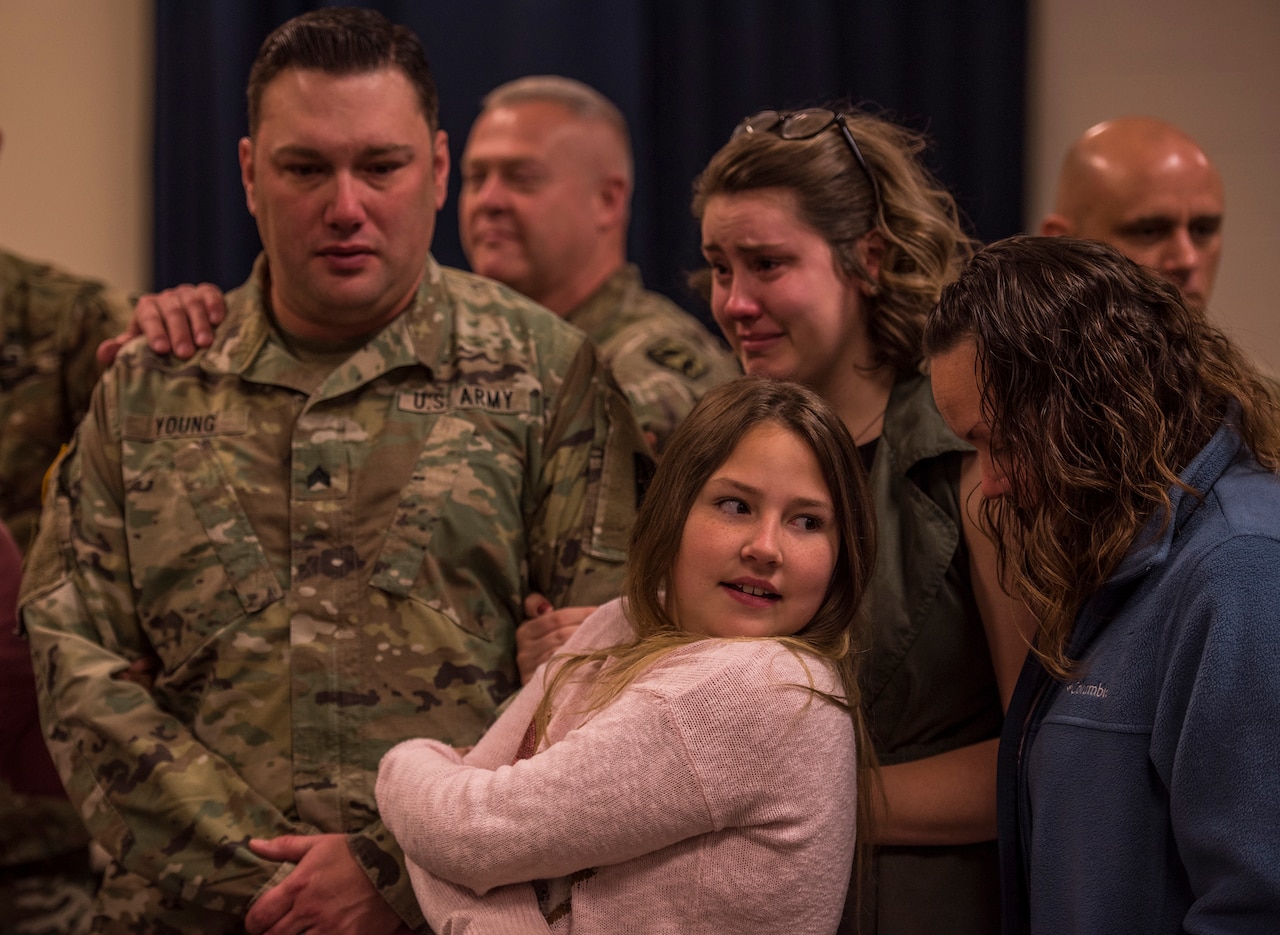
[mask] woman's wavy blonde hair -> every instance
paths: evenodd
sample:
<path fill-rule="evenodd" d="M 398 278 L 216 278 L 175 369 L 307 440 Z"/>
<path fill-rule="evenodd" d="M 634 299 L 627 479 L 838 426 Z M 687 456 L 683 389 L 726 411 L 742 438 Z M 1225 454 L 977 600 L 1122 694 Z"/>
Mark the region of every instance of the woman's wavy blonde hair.
<path fill-rule="evenodd" d="M 1162 533 L 1170 519 L 1172 487 L 1200 496 L 1178 477 L 1220 427 L 1235 401 L 1237 430 L 1258 461 L 1269 470 L 1280 470 L 1280 409 L 1270 387 L 1230 340 L 1199 311 L 1186 304 L 1175 286 L 1097 241 L 1017 236 L 981 250 L 957 282 L 947 287 L 925 330 L 924 347 L 930 357 L 974 340 L 983 410 L 993 442 L 1007 460 L 1010 492 L 1006 498 L 982 505 L 984 523 L 997 540 L 1000 566 L 1040 620 L 1033 650 L 1052 674 L 1070 678 L 1069 638 L 1081 607 L 1111 576 L 1151 518 L 1160 516 Z"/>
<path fill-rule="evenodd" d="M 773 637 L 796 652 L 801 661 L 815 656 L 827 661 L 840 676 L 842 696 L 816 693 L 848 711 L 853 721 L 862 776 L 874 768 L 874 755 L 864 727 L 858 672 L 866 632 L 862 603 L 875 558 L 875 510 L 855 443 L 841 420 L 819 395 L 799 384 L 747 375 L 712 388 L 675 431 L 653 478 L 631 534 L 624 592 L 626 614 L 636 633 L 632 642 L 582 655 L 558 657 L 544 671 L 547 689 L 534 717 L 538 742 L 545 736 L 556 694 L 588 663 L 602 663 L 589 677 L 593 683 L 583 714 L 603 707 L 670 651 L 706 637 L 680 629 L 667 605 L 666 596 L 690 509 L 711 475 L 728 459 L 745 433 L 760 425 L 778 426 L 802 439 L 814 454 L 830 493 L 839 540 L 838 555 L 822 602 L 813 619 L 792 637 Z M 869 840 L 871 824 L 870 795 L 861 794 L 858 802 L 859 843 Z"/>
<path fill-rule="evenodd" d="M 870 282 L 877 288 L 869 300 L 869 327 L 877 365 L 890 365 L 900 374 L 916 371 L 921 363 L 921 337 L 925 319 L 945 284 L 955 278 L 961 265 L 972 255 L 973 244 L 960 225 L 955 201 L 919 160 L 927 144 L 923 136 L 869 113 L 831 106 L 842 114 L 879 186 L 879 207 L 871 186 L 836 124 L 808 139 L 785 139 L 773 132 L 735 134 L 713 157 L 693 185 L 692 213 L 700 222 L 710 198 L 772 188 L 789 190 L 796 196 L 801 221 L 821 235 L 830 245 L 840 273 Z M 871 277 L 859 260 L 855 242 L 874 229 L 880 233 L 885 245 L 878 278 Z M 709 299 L 710 277 L 703 270 L 690 278 L 693 286 Z"/>

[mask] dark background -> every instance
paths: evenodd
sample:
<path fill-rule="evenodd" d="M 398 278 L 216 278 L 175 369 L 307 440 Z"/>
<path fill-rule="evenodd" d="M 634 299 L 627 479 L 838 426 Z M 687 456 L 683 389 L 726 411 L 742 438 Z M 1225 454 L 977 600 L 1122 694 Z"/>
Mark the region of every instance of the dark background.
<path fill-rule="evenodd" d="M 442 127 L 448 132 L 454 168 L 448 201 L 437 223 L 434 254 L 443 264 L 466 267 L 457 235 L 457 163 L 482 96 L 498 84 L 526 74 L 551 73 L 574 77 L 599 89 L 620 107 L 630 122 L 637 166 L 629 254 L 642 268 L 646 282 L 707 319 L 705 310 L 684 284 L 685 274 L 700 265 L 697 230 L 689 211 L 691 181 L 743 116 L 765 108 L 790 109 L 838 100 L 852 101 L 928 134 L 933 143 L 924 160 L 955 195 L 972 234 L 985 242 L 1019 232 L 1022 225 L 1027 0 L 425 0 L 361 3 L 413 28 L 423 40 L 440 92 Z M 245 280 L 260 242 L 244 203 L 236 159 L 236 143 L 247 131 L 244 91 L 248 71 L 262 39 L 285 19 L 325 4 L 298 0 L 158 0 L 156 7 L 155 287 L 206 279 L 228 289 Z"/>

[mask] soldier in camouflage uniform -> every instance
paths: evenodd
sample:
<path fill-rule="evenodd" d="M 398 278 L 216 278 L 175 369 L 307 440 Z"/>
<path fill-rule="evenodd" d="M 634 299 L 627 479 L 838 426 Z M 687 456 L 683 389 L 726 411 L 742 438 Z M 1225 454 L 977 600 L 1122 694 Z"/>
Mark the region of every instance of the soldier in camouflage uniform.
<path fill-rule="evenodd" d="M 509 82 L 490 93 L 471 131 L 463 157 L 463 182 L 459 210 L 463 248 L 474 271 L 506 284 L 547 307 L 588 334 L 622 387 L 650 444 L 660 452 L 669 434 L 709 388 L 741 373 L 736 361 L 699 321 L 664 296 L 644 289 L 638 268 L 626 262 L 625 239 L 632 185 L 632 161 L 628 131 L 623 116 L 606 97 L 580 82 L 557 76 L 536 76 Z M 221 311 L 217 289 L 204 283 L 199 287 L 183 286 L 143 299 L 139 315 L 150 332 L 164 331 L 163 307 L 196 321 L 215 320 Z"/>
<path fill-rule="evenodd" d="M 23 594 L 50 748 L 92 834 L 113 855 L 98 903 L 100 931 L 207 933 L 281 931 L 390 933 L 423 926 L 398 847 L 375 813 L 374 784 L 380 755 L 401 739 L 423 735 L 462 745 L 476 740 L 515 685 L 514 635 L 522 594 L 537 589 L 566 602 L 598 602 L 616 593 L 646 454 L 624 399 L 582 333 L 498 284 L 437 266 L 427 253 L 448 170 L 447 145 L 437 126 L 434 92 L 417 37 L 368 10 L 323 10 L 294 19 L 267 38 L 250 77 L 250 139 L 241 142 L 241 174 L 266 248 L 247 284 L 228 295 L 228 316 L 210 346 L 185 363 L 131 343 L 105 377 L 73 445 L 58 467 Z M 152 690 L 112 677 L 154 653 L 161 663 Z"/>
<path fill-rule="evenodd" d="M 40 489 L 45 473 L 87 409 L 90 394 L 102 370 L 94 355 L 99 343 L 123 330 L 132 312 L 127 296 L 93 281 L 72 276 L 46 264 L 31 262 L 0 250 L 0 520 L 6 523 L 21 548 L 29 547 L 40 512 Z"/>
<path fill-rule="evenodd" d="M 504 84 L 486 96 L 463 153 L 459 215 L 462 244 L 474 272 L 502 281 L 561 315 L 592 338 L 629 399 L 641 425 L 658 452 L 678 423 L 710 387 L 741 373 L 735 361 L 696 319 L 661 295 L 643 289 L 638 270 L 626 263 L 625 244 L 633 175 L 629 135 L 623 116 L 606 97 L 580 82 L 557 76 L 532 76 Z"/>

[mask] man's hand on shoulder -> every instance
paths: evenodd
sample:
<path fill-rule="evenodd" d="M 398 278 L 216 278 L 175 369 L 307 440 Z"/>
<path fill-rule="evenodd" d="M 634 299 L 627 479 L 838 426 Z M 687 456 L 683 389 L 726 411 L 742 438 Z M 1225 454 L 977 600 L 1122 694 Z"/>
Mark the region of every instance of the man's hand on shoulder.
<path fill-rule="evenodd" d="M 132 320 L 124 333 L 103 342 L 97 350 L 97 359 L 104 366 L 110 365 L 124 344 L 140 334 L 145 335 L 150 348 L 158 354 L 172 353 L 183 360 L 191 357 L 197 349 L 209 346 L 213 339 L 214 329 L 225 319 L 226 309 L 222 293 L 214 284 L 202 283 L 198 285 L 183 284 L 156 294 L 142 296 L 137 303 Z"/>
<path fill-rule="evenodd" d="M 401 935 L 410 931 L 373 885 L 350 851 L 344 834 L 321 834 L 306 836 L 283 836 L 270 840 L 252 840 L 249 845 L 253 852 L 269 860 L 297 863 L 295 869 L 280 883 L 258 899 L 245 917 L 245 928 L 252 935 L 296 935 L 304 931 L 311 935 Z"/>

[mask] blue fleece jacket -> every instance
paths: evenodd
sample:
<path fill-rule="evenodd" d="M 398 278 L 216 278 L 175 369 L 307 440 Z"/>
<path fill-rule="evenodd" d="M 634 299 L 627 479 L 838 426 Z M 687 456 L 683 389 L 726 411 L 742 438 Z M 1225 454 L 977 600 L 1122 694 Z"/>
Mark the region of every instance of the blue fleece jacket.
<path fill-rule="evenodd" d="M 1071 682 L 1054 681 L 1031 656 L 1019 679 L 1000 742 L 999 833 L 1005 933 L 1280 933 L 1280 479 L 1259 466 L 1230 423 L 1224 424 L 1181 476 L 1204 497 L 1173 489 L 1173 519 L 1161 530 L 1163 516 L 1153 517 L 1110 581 L 1081 609 L 1068 652 L 1081 663 Z"/>

